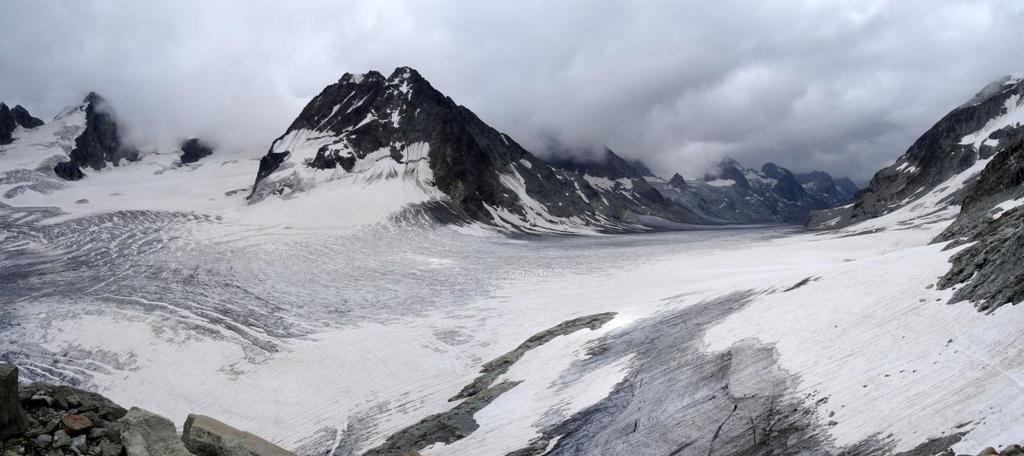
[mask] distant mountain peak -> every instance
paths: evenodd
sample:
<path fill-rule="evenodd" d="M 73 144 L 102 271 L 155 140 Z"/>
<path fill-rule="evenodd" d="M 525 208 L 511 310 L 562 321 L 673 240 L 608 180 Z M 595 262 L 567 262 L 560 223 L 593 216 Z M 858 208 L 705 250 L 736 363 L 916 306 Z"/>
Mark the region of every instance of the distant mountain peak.
<path fill-rule="evenodd" d="M 69 155 L 70 161 L 57 164 L 54 169 L 58 176 L 67 180 L 77 180 L 83 177 L 82 168 L 88 167 L 98 171 L 104 169 L 108 165 L 119 166 L 122 160 L 135 162 L 139 157 L 139 151 L 126 145 L 121 140 L 119 127 L 110 104 L 96 92 L 89 92 L 78 107 L 66 110 L 58 118 L 80 111 L 85 112 L 85 126 L 81 133 L 75 140 L 75 144 Z"/>
<path fill-rule="evenodd" d="M 684 178 L 677 172 L 673 174 L 673 176 L 669 179 L 668 183 L 674 187 L 681 189 L 686 188 L 687 184 Z"/>

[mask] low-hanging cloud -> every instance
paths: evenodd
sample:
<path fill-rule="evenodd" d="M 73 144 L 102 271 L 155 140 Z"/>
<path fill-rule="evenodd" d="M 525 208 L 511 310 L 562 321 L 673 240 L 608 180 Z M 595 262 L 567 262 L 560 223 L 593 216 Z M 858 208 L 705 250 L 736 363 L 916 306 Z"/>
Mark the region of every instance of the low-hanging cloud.
<path fill-rule="evenodd" d="M 272 2 L 242 0 L 209 2 L 9 2 L 0 16 L 0 100 L 26 105 L 35 115 L 51 116 L 95 89 L 113 104 L 131 140 L 168 148 L 184 137 L 200 135 L 223 147 L 260 153 L 284 130 L 309 99 L 343 73 L 375 69 L 385 73 L 400 65 L 414 66 L 439 89 L 536 152 L 552 141 L 574 145 L 608 145 L 626 157 L 643 159 L 658 172 L 688 171 L 696 173 L 726 154 L 753 166 L 769 160 L 797 170 L 822 169 L 863 179 L 898 156 L 924 130 L 995 77 L 1024 69 L 1024 43 L 1018 31 L 1024 20 L 1024 4 L 1014 0 L 916 0 L 612 1 L 590 0 L 493 2 L 433 1 Z"/>

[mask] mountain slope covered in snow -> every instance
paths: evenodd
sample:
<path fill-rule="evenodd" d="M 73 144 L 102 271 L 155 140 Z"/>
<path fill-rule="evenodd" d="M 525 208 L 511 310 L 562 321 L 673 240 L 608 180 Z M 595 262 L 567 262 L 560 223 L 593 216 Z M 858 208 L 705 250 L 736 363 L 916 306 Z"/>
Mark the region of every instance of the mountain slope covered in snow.
<path fill-rule="evenodd" d="M 340 187 L 334 194 L 343 199 L 343 188 L 356 186 L 394 193 L 396 202 L 429 208 L 432 216 L 457 223 L 477 222 L 511 231 L 532 232 L 633 231 L 673 222 L 699 223 L 700 217 L 679 210 L 667 215 L 674 219 L 650 223 L 635 208 L 602 198 L 601 189 L 579 175 L 553 168 L 521 147 L 508 136 L 493 129 L 468 110 L 439 92 L 413 69 L 402 66 L 386 77 L 374 71 L 360 75 L 346 74 L 336 83 L 328 86 L 308 104 L 284 134 L 276 140 L 261 161 L 250 201 L 255 204 L 270 198 L 298 198 L 320 186 Z"/>

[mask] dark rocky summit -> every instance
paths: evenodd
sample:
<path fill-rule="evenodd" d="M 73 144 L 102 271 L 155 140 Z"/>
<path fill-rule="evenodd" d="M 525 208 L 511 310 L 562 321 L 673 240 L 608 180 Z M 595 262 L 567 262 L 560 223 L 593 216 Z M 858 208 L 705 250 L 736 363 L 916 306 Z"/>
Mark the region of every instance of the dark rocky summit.
<path fill-rule="evenodd" d="M 443 206 L 454 222 L 477 221 L 492 224 L 506 223 L 529 230 L 537 219 L 556 225 L 569 220 L 607 230 L 631 230 L 640 227 L 644 214 L 634 214 L 632 206 L 601 199 L 599 190 L 574 173 L 554 168 L 527 151 L 509 137 L 490 127 L 469 110 L 438 91 L 415 70 L 402 66 L 387 77 L 374 71 L 361 75 L 346 74 L 336 83 L 328 86 L 308 104 L 262 159 L 250 201 L 256 202 L 272 195 L 287 195 L 303 188 L 300 170 L 327 170 L 359 173 L 389 160 L 408 171 L 424 158 L 429 166 L 429 176 L 417 176 L 448 197 Z M 427 146 L 426 157 L 407 155 L 409 146 L 417 144 Z M 698 216 L 673 209 L 678 218 L 671 221 L 698 221 Z M 291 177 L 270 178 L 275 173 L 285 173 L 284 169 L 293 169 Z M 498 214 L 515 220 L 497 220 Z"/>
<path fill-rule="evenodd" d="M 913 143 L 907 151 L 893 164 L 876 173 L 867 187 L 857 193 L 851 206 L 833 209 L 813 216 L 809 224 L 812 228 L 826 227 L 822 223 L 829 221 L 828 227 L 840 227 L 882 215 L 904 206 L 922 196 L 953 176 L 968 169 L 980 159 L 986 159 L 1005 149 L 1010 139 L 1024 132 L 1024 127 L 1011 125 L 988 132 L 975 143 L 964 143 L 968 135 L 982 133 L 988 123 L 1007 112 L 1009 102 L 1019 102 L 1024 92 L 1024 80 L 1006 77 L 987 86 L 967 103 L 956 108 L 945 116 Z M 966 189 L 948 202 L 955 205 L 965 193 Z"/>
<path fill-rule="evenodd" d="M 43 121 L 31 115 L 27 110 L 27 109 L 20 105 L 17 105 L 11 109 L 11 113 L 15 119 L 16 123 L 24 128 L 29 129 L 35 128 L 44 125 Z"/>
<path fill-rule="evenodd" d="M 668 184 L 677 189 L 682 190 L 686 188 L 687 184 L 684 178 L 680 174 L 676 173 L 669 179 Z"/>
<path fill-rule="evenodd" d="M 86 177 L 80 167 L 73 162 L 69 161 L 63 161 L 54 166 L 54 171 L 57 176 L 65 180 L 76 181 Z"/>
<path fill-rule="evenodd" d="M 211 418 L 189 415 L 184 434 L 179 438 L 173 422 L 166 418 L 139 408 L 127 410 L 98 394 L 66 386 L 33 383 L 18 390 L 17 369 L 12 364 L 0 363 L 0 454 L 7 456 L 61 456 L 70 454 L 84 456 L 294 456 L 293 454 L 251 434 L 235 429 Z"/>
<path fill-rule="evenodd" d="M 182 142 L 180 146 L 181 151 L 180 160 L 182 164 L 194 163 L 204 158 L 213 154 L 213 148 L 198 138 L 191 138 Z"/>
<path fill-rule="evenodd" d="M 69 180 L 76 180 L 82 177 L 81 168 L 88 167 L 98 171 L 106 167 L 108 163 L 118 167 L 121 160 L 134 161 L 138 160 L 140 154 L 136 149 L 122 144 L 116 121 L 108 103 L 96 93 L 91 91 L 83 101 L 80 109 L 84 109 L 86 116 L 86 123 L 85 128 L 75 141 L 75 145 L 69 154 L 71 162 L 63 162 L 54 168 L 55 173 L 62 178 Z"/>
<path fill-rule="evenodd" d="M 35 128 L 44 124 L 43 121 L 30 115 L 28 111 L 20 105 L 16 105 L 13 109 L 9 108 L 6 104 L 0 102 L 0 145 L 8 144 L 13 141 L 12 133 L 18 127 L 29 129 Z"/>

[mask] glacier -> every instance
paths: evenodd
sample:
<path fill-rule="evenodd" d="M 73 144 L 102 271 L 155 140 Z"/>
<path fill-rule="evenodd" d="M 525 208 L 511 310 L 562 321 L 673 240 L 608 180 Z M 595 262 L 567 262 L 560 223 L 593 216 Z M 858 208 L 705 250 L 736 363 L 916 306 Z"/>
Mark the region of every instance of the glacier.
<path fill-rule="evenodd" d="M 240 154 L 188 167 L 173 167 L 162 154 L 93 175 L 69 190 L 23 193 L 0 207 L 0 353 L 21 366 L 23 378 L 81 385 L 183 422 L 189 412 L 221 417 L 301 454 L 364 454 L 410 426 L 457 406 L 449 400 L 478 376 L 481 366 L 519 346 L 532 335 L 577 317 L 614 312 L 606 324 L 559 336 L 527 352 L 495 381 L 515 384 L 472 414 L 477 428 L 459 439 L 423 446 L 421 454 L 541 454 L 700 454 L 748 440 L 777 421 L 798 430 L 782 433 L 796 445 L 852 451 L 901 452 L 941 437 L 958 435 L 957 449 L 968 451 L 1020 435 L 1021 347 L 1010 334 L 1024 319 L 1013 305 L 982 315 L 967 302 L 947 304 L 954 291 L 933 288 L 955 251 L 930 242 L 956 215 L 956 208 L 940 202 L 985 165 L 983 161 L 907 207 L 861 224 L 822 234 L 781 227 L 727 228 L 626 235 L 510 236 L 477 225 L 440 225 L 408 208 L 385 210 L 358 198 L 327 198 L 340 192 L 311 193 L 271 204 L 247 205 L 236 189 L 247 185 L 254 162 Z M 782 404 L 798 412 L 758 422 Z"/>

